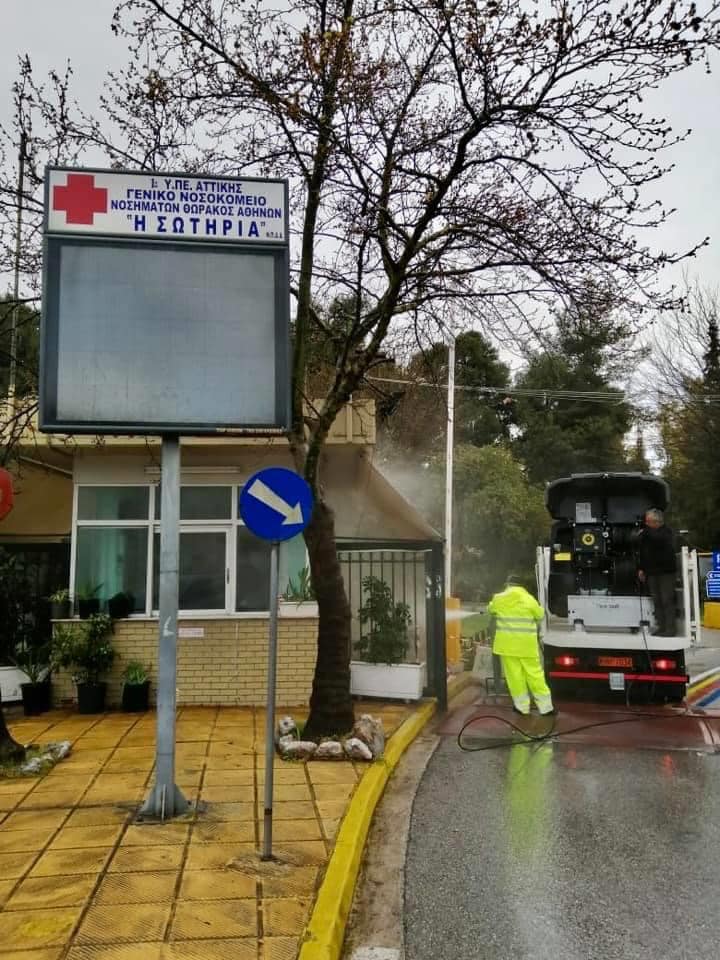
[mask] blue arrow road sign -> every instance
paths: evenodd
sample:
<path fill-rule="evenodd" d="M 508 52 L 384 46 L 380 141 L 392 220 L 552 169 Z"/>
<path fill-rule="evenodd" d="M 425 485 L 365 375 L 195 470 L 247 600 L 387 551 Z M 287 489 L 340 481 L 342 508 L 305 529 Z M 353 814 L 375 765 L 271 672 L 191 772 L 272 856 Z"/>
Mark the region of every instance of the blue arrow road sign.
<path fill-rule="evenodd" d="M 710 571 L 706 577 L 706 594 L 708 599 L 720 599 L 720 571 Z"/>
<path fill-rule="evenodd" d="M 250 477 L 241 491 L 239 499 L 240 516 L 250 531 L 260 538 L 269 541 L 282 541 L 290 539 L 302 531 L 311 519 L 313 499 L 310 487 L 300 475 L 291 470 L 280 467 L 270 467 L 262 470 Z"/>
<path fill-rule="evenodd" d="M 720 550 L 712 550 L 712 567 L 713 571 L 720 571 Z"/>

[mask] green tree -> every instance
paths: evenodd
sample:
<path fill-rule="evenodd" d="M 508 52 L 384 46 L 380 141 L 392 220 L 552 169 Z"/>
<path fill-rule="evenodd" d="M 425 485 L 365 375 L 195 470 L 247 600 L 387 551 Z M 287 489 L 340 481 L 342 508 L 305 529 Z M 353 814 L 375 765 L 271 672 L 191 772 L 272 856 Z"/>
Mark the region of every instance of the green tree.
<path fill-rule="evenodd" d="M 531 483 L 543 483 L 572 473 L 628 469 L 624 439 L 633 421 L 633 411 L 613 382 L 638 361 L 638 351 L 632 347 L 634 331 L 616 312 L 611 297 L 589 297 L 587 287 L 582 299 L 558 318 L 556 334 L 551 338 L 546 350 L 534 354 L 517 380 L 517 387 L 537 395 L 519 398 L 517 404 L 518 435 L 515 446 L 518 457 L 525 463 Z"/>
<path fill-rule="evenodd" d="M 700 548 L 717 548 L 720 544 L 720 394 L 720 352 L 718 340 L 718 319 L 720 312 L 717 295 L 696 287 L 689 291 L 689 307 L 684 313 L 676 315 L 662 337 L 662 345 L 656 344 L 656 361 L 661 397 L 660 427 L 666 461 L 664 475 L 670 484 L 673 524 L 690 530 L 693 543 Z"/>
<path fill-rule="evenodd" d="M 524 469 L 506 445 L 478 447 L 463 444 L 456 452 L 455 486 L 456 522 L 455 592 L 465 599 L 486 599 L 501 586 L 507 574 L 512 571 L 532 580 L 536 546 L 547 540 L 549 524 L 542 490 L 528 482 Z"/>

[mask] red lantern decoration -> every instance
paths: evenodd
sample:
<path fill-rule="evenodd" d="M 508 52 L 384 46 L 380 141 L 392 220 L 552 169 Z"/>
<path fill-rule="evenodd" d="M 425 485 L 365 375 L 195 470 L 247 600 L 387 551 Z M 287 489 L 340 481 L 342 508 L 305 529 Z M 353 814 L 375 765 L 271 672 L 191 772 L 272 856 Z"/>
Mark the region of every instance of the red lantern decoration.
<path fill-rule="evenodd" d="M 0 468 L 0 520 L 4 519 L 11 510 L 13 506 L 14 496 L 12 476 L 7 470 Z"/>

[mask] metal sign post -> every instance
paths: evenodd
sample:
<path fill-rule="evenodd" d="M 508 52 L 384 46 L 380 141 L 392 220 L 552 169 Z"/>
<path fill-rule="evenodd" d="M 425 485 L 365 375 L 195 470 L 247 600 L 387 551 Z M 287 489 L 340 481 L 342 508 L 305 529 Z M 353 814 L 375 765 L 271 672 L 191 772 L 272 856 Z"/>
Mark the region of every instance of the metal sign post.
<path fill-rule="evenodd" d="M 185 812 L 190 805 L 175 783 L 176 665 L 179 576 L 180 469 L 180 441 L 177 435 L 162 437 L 162 449 L 159 596 L 159 638 L 157 716 L 156 783 L 141 810 L 142 814 L 158 817 L 163 820 Z"/>
<path fill-rule="evenodd" d="M 266 721 L 265 738 L 264 824 L 262 860 L 272 860 L 272 827 L 274 772 L 274 739 L 277 660 L 278 607 L 279 557 L 279 543 L 273 540 L 271 548 L 270 569 L 269 627 Z"/>
<path fill-rule="evenodd" d="M 313 505 L 312 492 L 304 479 L 294 472 L 285 468 L 271 467 L 260 471 L 248 479 L 240 494 L 239 503 L 240 513 L 247 528 L 258 537 L 271 542 L 270 592 L 269 605 L 269 634 L 266 721 L 264 809 L 264 824 L 262 860 L 272 860 L 272 825 L 273 803 L 275 710 L 278 632 L 279 556 L 279 542 L 290 539 L 303 531 L 310 519 Z"/>

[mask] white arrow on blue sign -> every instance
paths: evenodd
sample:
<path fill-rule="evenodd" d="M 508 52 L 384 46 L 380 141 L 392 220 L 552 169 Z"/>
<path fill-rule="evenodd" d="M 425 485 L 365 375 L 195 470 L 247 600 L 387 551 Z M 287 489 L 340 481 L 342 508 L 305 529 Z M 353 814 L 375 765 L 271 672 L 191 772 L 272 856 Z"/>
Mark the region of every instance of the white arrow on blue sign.
<path fill-rule="evenodd" d="M 720 599 L 720 571 L 710 571 L 706 577 L 706 596 L 710 599 Z"/>
<path fill-rule="evenodd" d="M 312 491 L 306 481 L 294 471 L 281 467 L 268 467 L 251 476 L 242 489 L 239 498 L 239 508 L 242 519 L 249 530 L 261 539 L 272 541 L 282 541 L 290 539 L 300 533 L 310 521 L 313 505 Z"/>

